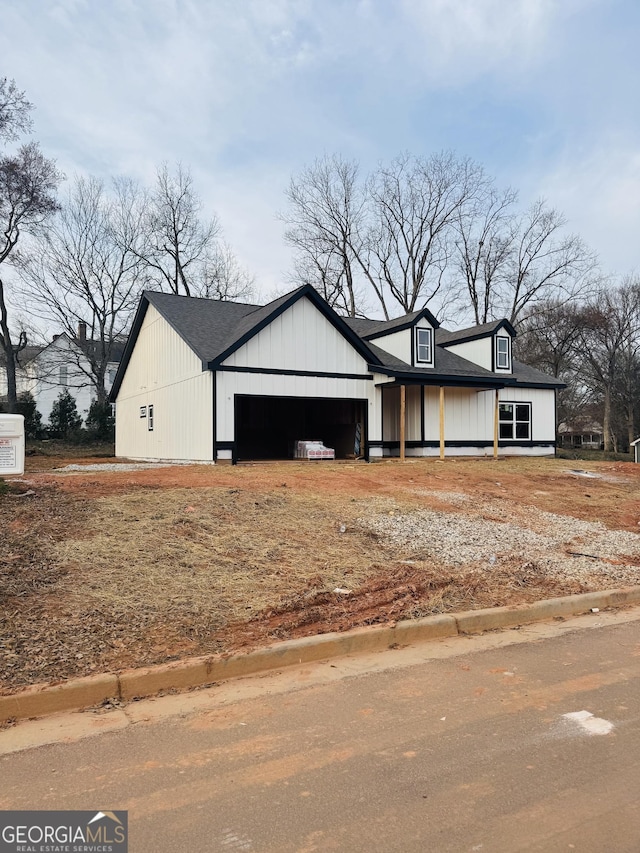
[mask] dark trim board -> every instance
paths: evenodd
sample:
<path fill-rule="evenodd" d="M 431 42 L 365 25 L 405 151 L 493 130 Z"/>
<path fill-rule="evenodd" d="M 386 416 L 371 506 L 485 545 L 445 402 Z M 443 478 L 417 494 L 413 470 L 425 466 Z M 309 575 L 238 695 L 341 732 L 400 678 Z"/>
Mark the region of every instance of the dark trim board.
<path fill-rule="evenodd" d="M 277 375 L 319 378 L 351 379 L 356 380 L 372 380 L 373 376 L 369 374 L 334 373 L 330 372 L 296 370 L 292 369 L 280 369 L 221 365 L 216 368 L 216 371 L 232 372 L 237 373 L 252 373 L 266 375 Z"/>
<path fill-rule="evenodd" d="M 537 441 L 511 440 L 507 441 L 503 440 L 498 443 L 499 448 L 507 449 L 511 447 L 556 447 L 556 441 Z M 494 444 L 492 440 L 481 441 L 449 440 L 445 440 L 445 447 L 455 448 L 460 447 L 492 448 Z M 420 441 L 412 440 L 404 442 L 407 448 L 432 448 L 437 449 L 440 445 L 440 441 Z M 401 442 L 397 441 L 383 440 L 383 441 L 370 441 L 370 447 L 381 447 L 389 449 L 394 449 L 399 448 Z"/>

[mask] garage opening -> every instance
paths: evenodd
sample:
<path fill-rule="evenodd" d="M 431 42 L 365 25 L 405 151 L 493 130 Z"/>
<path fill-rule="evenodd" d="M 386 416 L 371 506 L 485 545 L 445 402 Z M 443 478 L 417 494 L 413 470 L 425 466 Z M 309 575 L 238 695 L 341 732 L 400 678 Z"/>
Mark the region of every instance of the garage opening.
<path fill-rule="evenodd" d="M 281 460 L 294 458 L 295 442 L 299 440 L 319 440 L 335 450 L 336 459 L 352 459 L 365 455 L 367 401 L 359 399 L 339 399 L 253 396 L 235 395 L 235 444 L 237 461 L 258 460 Z"/>

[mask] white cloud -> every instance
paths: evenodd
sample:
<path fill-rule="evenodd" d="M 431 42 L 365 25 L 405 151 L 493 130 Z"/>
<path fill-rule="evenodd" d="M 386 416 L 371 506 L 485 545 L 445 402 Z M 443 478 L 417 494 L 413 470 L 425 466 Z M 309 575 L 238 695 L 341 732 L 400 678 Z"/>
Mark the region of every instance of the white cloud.
<path fill-rule="evenodd" d="M 640 231 L 640 147 L 636 141 L 606 132 L 596 146 L 578 156 L 570 152 L 547 174 L 542 176 L 539 183 L 541 194 L 567 215 L 570 230 L 577 232 L 593 247 L 597 249 L 605 270 L 623 274 L 639 268 L 638 235 Z"/>

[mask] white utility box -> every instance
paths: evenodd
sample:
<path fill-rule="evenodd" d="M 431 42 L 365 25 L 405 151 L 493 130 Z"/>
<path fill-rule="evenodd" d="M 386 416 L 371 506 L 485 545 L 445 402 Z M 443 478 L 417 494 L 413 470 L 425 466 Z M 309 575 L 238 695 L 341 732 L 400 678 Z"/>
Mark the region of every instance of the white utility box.
<path fill-rule="evenodd" d="M 24 416 L 16 414 L 0 414 L 0 475 L 20 475 L 24 473 L 25 444 Z"/>

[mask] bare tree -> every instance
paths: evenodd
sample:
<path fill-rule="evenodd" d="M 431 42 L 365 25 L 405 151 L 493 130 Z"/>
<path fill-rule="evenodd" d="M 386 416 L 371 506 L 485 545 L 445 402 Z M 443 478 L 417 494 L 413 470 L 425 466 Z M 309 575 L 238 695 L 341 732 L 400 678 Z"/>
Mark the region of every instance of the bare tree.
<path fill-rule="evenodd" d="M 604 449 L 609 452 L 618 441 L 613 427 L 613 415 L 616 403 L 616 389 L 632 387 L 633 372 L 637 367 L 637 357 L 640 346 L 640 286 L 635 279 L 627 279 L 618 287 L 605 287 L 584 307 L 584 320 L 580 343 L 586 380 L 590 386 L 592 393 L 602 395 Z M 623 375 L 625 364 L 631 372 L 628 381 Z M 632 405 L 629 433 L 633 433 L 633 400 Z"/>
<path fill-rule="evenodd" d="M 381 166 L 368 182 L 368 193 L 372 207 L 372 220 L 368 235 L 367 275 L 378 295 L 388 293 L 407 314 L 423 307 L 441 293 L 446 282 L 445 273 L 451 257 L 453 229 L 460 217 L 472 204 L 484 179 L 482 169 L 468 159 L 458 159 L 450 151 L 424 158 L 404 154 L 394 160 L 389 167 Z"/>
<path fill-rule="evenodd" d="M 192 175 L 188 169 L 178 164 L 174 173 L 170 172 L 168 165 L 164 163 L 158 168 L 155 185 L 145 201 L 144 233 L 138 248 L 139 255 L 144 260 L 160 287 L 176 294 L 197 295 L 202 284 L 202 267 L 212 255 L 221 228 L 215 217 L 208 222 L 201 221 L 202 202 L 194 187 Z"/>
<path fill-rule="evenodd" d="M 5 77 L 0 79 L 0 139 L 7 141 L 15 141 L 23 134 L 29 133 L 32 128 L 31 112 L 33 105 L 27 100 L 24 92 L 19 90 L 15 81 Z"/>
<path fill-rule="evenodd" d="M 596 267 L 595 258 L 578 236 L 564 234 L 565 219 L 558 211 L 547 207 L 544 200 L 538 200 L 519 218 L 513 240 L 509 275 L 498 302 L 502 313 L 515 325 L 525 310 L 542 299 L 557 298 L 574 298 L 584 293 L 590 282 L 588 277 Z"/>
<path fill-rule="evenodd" d="M 318 160 L 291 181 L 286 193 L 290 209 L 281 217 L 289 225 L 286 238 L 296 251 L 296 278 L 310 281 L 351 317 L 360 313 L 364 288 L 372 288 L 387 319 L 394 301 L 407 313 L 420 308 L 440 293 L 445 284 L 445 273 L 450 256 L 453 226 L 462 209 L 470 204 L 483 177 L 482 170 L 470 161 L 457 159 L 451 152 L 424 158 L 403 154 L 387 166 L 381 165 L 366 181 L 360 182 L 358 164 L 335 155 Z"/>
<path fill-rule="evenodd" d="M 298 177 L 291 179 L 286 195 L 290 205 L 287 213 L 281 214 L 281 218 L 288 226 L 284 237 L 296 251 L 294 279 L 301 283 L 310 283 L 347 315 L 354 317 L 360 312 L 356 280 L 362 266 L 362 235 L 366 213 L 365 197 L 358 179 L 358 164 L 334 154 L 315 161 L 313 165 L 304 169 Z"/>
<path fill-rule="evenodd" d="M 17 403 L 16 374 L 16 353 L 27 345 L 26 334 L 20 332 L 17 343 L 13 342 L 9 319 L 5 279 L 1 274 L 3 264 L 9 261 L 22 234 L 36 233 L 44 222 L 57 208 L 55 193 L 61 177 L 53 161 L 44 157 L 36 142 L 21 145 L 15 153 L 0 157 L 0 344 L 4 357 L 7 380 L 8 411 L 15 411 Z M 15 139 L 31 127 L 30 113 L 31 105 L 17 88 L 15 82 L 3 78 L 0 82 L 0 137 L 9 140 Z"/>
<path fill-rule="evenodd" d="M 225 241 L 220 241 L 215 246 L 213 250 L 204 260 L 202 267 L 202 282 L 197 290 L 199 296 L 227 301 L 246 301 L 254 296 L 254 279 L 244 267 L 240 265 L 231 247 Z"/>
<path fill-rule="evenodd" d="M 78 344 L 74 360 L 75 376 L 84 376 L 82 383 L 93 387 L 100 404 L 106 401 L 105 377 L 107 364 L 114 360 L 114 352 L 121 344 L 144 279 L 145 266 L 135 251 L 141 228 L 137 186 L 128 180 L 114 180 L 111 193 L 107 192 L 102 181 L 93 177 L 76 177 L 59 211 L 47 228 L 34 242 L 28 255 L 20 258 L 20 275 L 34 311 L 41 317 L 53 322 Z"/>
<path fill-rule="evenodd" d="M 517 193 L 511 189 L 499 192 L 491 181 L 479 182 L 478 191 L 471 204 L 459 210 L 456 219 L 456 229 L 454 270 L 461 275 L 465 287 L 462 296 L 464 313 L 470 304 L 476 324 L 482 324 L 496 318 L 494 311 L 504 289 L 508 287 L 511 259 L 516 232 L 514 209 L 517 199 Z"/>
<path fill-rule="evenodd" d="M 517 358 L 565 382 L 566 387 L 557 391 L 557 422 L 574 422 L 584 415 L 585 409 L 593 400 L 585 380 L 581 344 L 584 334 L 585 315 L 582 305 L 572 301 L 547 300 L 536 305 L 522 318 L 518 328 L 518 336 L 515 341 L 515 353 Z"/>

